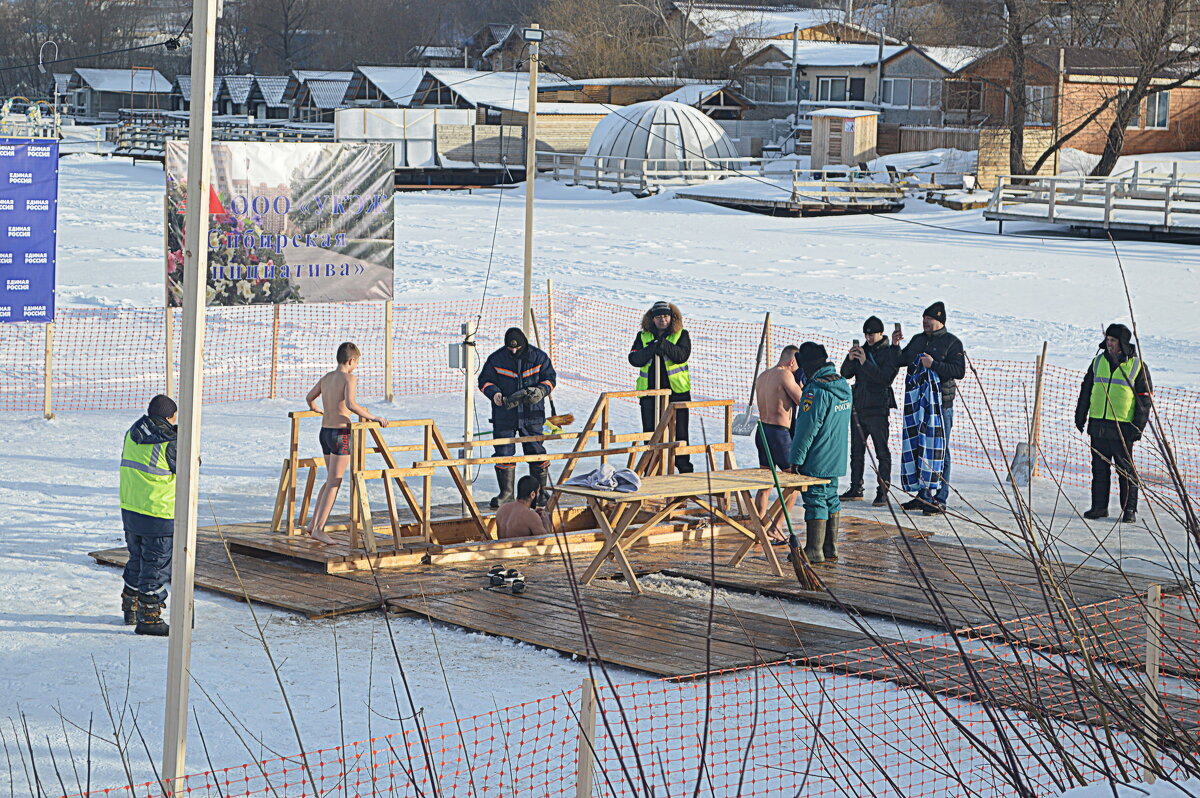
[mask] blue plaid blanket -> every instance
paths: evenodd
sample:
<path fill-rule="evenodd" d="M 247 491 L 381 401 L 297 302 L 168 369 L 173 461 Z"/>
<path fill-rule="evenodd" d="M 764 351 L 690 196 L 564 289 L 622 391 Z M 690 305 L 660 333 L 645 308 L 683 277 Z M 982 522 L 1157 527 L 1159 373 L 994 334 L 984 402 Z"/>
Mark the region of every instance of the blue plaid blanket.
<path fill-rule="evenodd" d="M 901 487 L 905 492 L 920 492 L 927 496 L 933 495 L 941 488 L 946 448 L 941 401 L 940 378 L 935 372 L 922 366 L 917 361 L 913 373 L 905 378 L 904 423 L 902 440 Z"/>

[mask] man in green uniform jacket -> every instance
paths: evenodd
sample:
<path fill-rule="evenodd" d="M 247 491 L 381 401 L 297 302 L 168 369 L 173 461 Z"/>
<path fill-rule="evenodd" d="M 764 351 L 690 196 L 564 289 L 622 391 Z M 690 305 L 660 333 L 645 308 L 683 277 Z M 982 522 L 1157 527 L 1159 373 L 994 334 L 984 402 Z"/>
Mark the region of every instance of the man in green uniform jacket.
<path fill-rule="evenodd" d="M 836 562 L 838 558 L 836 545 L 840 512 L 838 480 L 847 470 L 849 433 L 852 408 L 852 388 L 831 362 L 824 347 L 811 341 L 801 345 L 796 357 L 805 374 L 806 382 L 796 417 L 790 460 L 794 473 L 829 480 L 828 484 L 810 486 L 803 494 L 806 526 L 805 554 L 810 563 Z"/>

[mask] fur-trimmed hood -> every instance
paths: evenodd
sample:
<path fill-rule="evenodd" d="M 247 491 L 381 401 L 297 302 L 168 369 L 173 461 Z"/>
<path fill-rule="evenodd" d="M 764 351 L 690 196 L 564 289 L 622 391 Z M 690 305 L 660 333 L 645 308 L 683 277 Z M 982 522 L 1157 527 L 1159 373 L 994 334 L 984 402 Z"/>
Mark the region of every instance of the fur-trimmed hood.
<path fill-rule="evenodd" d="M 682 314 L 678 307 L 672 303 L 668 303 L 671 311 L 671 319 L 670 334 L 679 333 L 683 328 L 683 319 Z M 654 332 L 651 310 L 647 310 L 644 314 L 642 320 L 642 330 L 648 332 Z"/>

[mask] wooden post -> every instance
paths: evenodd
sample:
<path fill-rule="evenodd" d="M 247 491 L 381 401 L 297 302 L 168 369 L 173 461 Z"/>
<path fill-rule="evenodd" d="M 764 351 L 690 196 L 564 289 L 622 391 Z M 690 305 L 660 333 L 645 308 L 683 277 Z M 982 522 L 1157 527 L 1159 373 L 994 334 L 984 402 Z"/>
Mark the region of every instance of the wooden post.
<path fill-rule="evenodd" d="M 285 488 L 287 492 L 286 509 L 287 518 L 285 531 L 287 535 L 298 534 L 295 514 L 299 440 L 299 419 L 294 416 L 290 418 L 291 424 L 290 434 L 289 455 L 288 482 Z"/>
<path fill-rule="evenodd" d="M 592 678 L 584 678 L 581 687 L 581 702 L 579 712 L 579 726 L 577 760 L 577 779 L 576 798 L 592 798 L 594 781 L 596 714 L 596 684 Z"/>
<path fill-rule="evenodd" d="M 431 506 L 432 476 L 427 474 L 422 478 L 423 484 L 421 530 L 422 536 L 426 543 L 432 543 L 431 520 L 430 522 Z M 429 461 L 432 456 L 432 422 L 423 426 L 423 446 L 422 453 L 424 461 Z"/>
<path fill-rule="evenodd" d="M 554 331 L 555 327 L 553 293 L 552 281 L 549 277 L 547 280 L 547 337 L 546 341 L 547 347 L 546 351 L 550 358 L 552 363 L 556 360 L 555 336 Z"/>
<path fill-rule="evenodd" d="M 272 345 L 270 367 L 269 398 L 273 400 L 277 398 L 277 383 L 279 352 L 280 320 L 280 304 L 273 304 L 273 310 L 272 333 Z"/>
<path fill-rule="evenodd" d="M 532 309 L 531 304 L 533 245 L 534 192 L 536 176 L 536 142 L 537 96 L 539 56 L 539 43 L 531 40 L 528 44 L 529 58 L 529 82 L 526 133 L 526 187 L 524 249 L 523 311 L 521 327 L 528 338 L 531 334 Z M 540 27 L 536 22 L 529 26 L 535 30 Z"/>
<path fill-rule="evenodd" d="M 44 418 L 48 420 L 55 418 L 52 409 L 53 352 L 53 322 L 47 322 L 44 326 L 45 339 L 44 344 L 44 385 L 43 408 Z"/>
<path fill-rule="evenodd" d="M 394 380 L 393 376 L 394 364 L 393 338 L 394 334 L 394 301 L 389 299 L 385 303 L 385 321 L 384 332 L 385 338 L 384 342 L 385 400 L 390 403 L 394 401 Z"/>
<path fill-rule="evenodd" d="M 1028 443 L 1032 462 L 1031 476 L 1038 476 L 1040 456 L 1039 455 L 1041 415 L 1042 403 L 1044 391 L 1044 373 L 1048 346 L 1048 342 L 1044 341 L 1042 351 L 1037 360 L 1036 371 L 1034 405 Z"/>
<path fill-rule="evenodd" d="M 768 312 L 764 321 L 764 342 L 765 364 L 769 364 L 774 355 L 773 342 L 773 332 L 770 317 L 770 312 Z"/>
<path fill-rule="evenodd" d="M 171 796 L 182 792 L 186 758 L 198 503 L 199 462 L 203 393 L 203 361 L 207 282 L 208 216 L 212 159 L 212 124 L 211 115 L 216 18 L 216 0 L 193 0 L 192 23 L 192 90 L 188 149 L 186 231 L 184 246 L 183 316 L 181 356 L 175 519 L 171 581 L 173 591 L 169 633 L 162 766 L 160 772 L 165 790 Z"/>
<path fill-rule="evenodd" d="M 1159 708 L 1158 683 L 1161 654 L 1161 586 L 1156 584 L 1148 588 L 1145 620 L 1146 632 L 1146 649 L 1144 701 L 1146 720 L 1146 764 L 1144 772 L 1144 782 L 1155 783 L 1158 769 L 1157 756 L 1157 744 L 1160 713 Z"/>
<path fill-rule="evenodd" d="M 464 459 L 472 456 L 471 444 L 475 429 L 475 407 L 474 403 L 476 354 L 475 347 L 476 320 L 470 318 L 461 328 L 464 335 L 463 348 L 464 383 L 464 446 L 461 451 Z M 463 465 L 463 477 L 469 483 L 473 477 L 471 465 Z M 430 452 L 426 452 L 427 459 Z"/>

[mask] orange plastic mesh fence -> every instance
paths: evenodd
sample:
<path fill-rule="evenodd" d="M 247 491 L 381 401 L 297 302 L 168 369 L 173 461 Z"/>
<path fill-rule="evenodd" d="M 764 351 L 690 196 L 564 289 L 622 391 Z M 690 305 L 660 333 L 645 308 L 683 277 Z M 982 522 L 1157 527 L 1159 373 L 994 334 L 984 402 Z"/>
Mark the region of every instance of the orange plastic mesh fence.
<path fill-rule="evenodd" d="M 1140 723 L 1129 707 L 1141 706 L 1140 659 L 1126 667 L 1086 672 L 1063 646 L 1043 647 L 1035 638 L 1063 620 L 1039 615 L 1002 624 L 1010 641 L 1023 629 L 1030 646 L 997 644 L 1000 627 L 980 627 L 958 635 L 959 651 L 948 635 L 891 643 L 793 662 L 598 688 L 593 744 L 579 743 L 582 688 L 473 717 L 296 756 L 252 763 L 189 776 L 179 794 L 233 798 L 255 795 L 497 795 L 575 795 L 581 750 L 593 754 L 595 794 L 623 796 L 687 794 L 697 782 L 706 796 L 901 796 L 919 798 L 950 795 L 1005 796 L 1017 793 L 1001 763 L 1008 762 L 1034 795 L 1055 795 L 1072 785 L 1065 760 L 1087 781 L 1102 778 L 1117 758 L 1137 773 L 1144 758 L 1128 729 Z M 1071 623 L 1094 627 L 1102 637 L 1144 637 L 1128 610 L 1139 601 L 1135 596 L 1075 610 Z M 1192 682 L 1164 676 L 1158 685 L 1175 724 L 1192 742 L 1200 725 Z M 1168 611 L 1163 624 L 1164 637 L 1181 632 L 1179 651 L 1194 675 L 1198 666 L 1196 614 Z M 160 790 L 153 784 L 91 792 L 89 796 L 157 796 Z M 1166 771 L 1180 775 L 1179 761 L 1167 755 Z M 1083 676 L 1070 682 L 1065 675 L 1071 667 Z M 1036 717 L 1020 710 L 1037 706 Z M 1113 728 L 1097 733 L 1100 722 Z"/>
<path fill-rule="evenodd" d="M 384 303 L 335 303 L 304 305 L 264 306 L 209 309 L 206 328 L 205 399 L 212 402 L 257 399 L 272 395 L 299 399 L 331 363 L 338 342 L 354 340 L 364 352 L 359 391 L 367 396 L 384 394 Z M 61 308 L 55 323 L 52 405 L 57 410 L 140 408 L 153 393 L 165 390 L 165 311 L 147 308 L 93 309 Z M 534 298 L 534 314 L 563 384 L 595 392 L 632 389 L 637 375 L 625 358 L 640 327 L 643 311 L 557 291 L 552 300 L 544 294 Z M 955 402 L 950 446 L 953 462 L 1005 472 L 1018 443 L 1028 440 L 1033 415 L 1035 363 L 972 359 Z M 435 303 L 394 303 L 392 386 L 397 396 L 459 392 L 462 374 L 448 366 L 447 344 L 462 341 L 461 324 L 481 313 L 478 301 L 467 300 Z M 761 324 L 686 318 L 692 342 L 691 370 L 694 399 L 748 398 Z M 1173 458 L 1188 489 L 1200 487 L 1200 392 L 1165 387 L 1156 389 L 1154 421 L 1165 431 L 1174 449 L 1163 451 L 1150 437 L 1134 449 L 1140 472 L 1150 491 L 1162 490 Z M 1074 413 L 1082 373 L 1047 365 L 1038 439 L 1041 473 L 1079 484 L 1090 474 L 1088 439 L 1074 428 Z M 43 408 L 44 334 L 41 325 L 0 325 L 0 411 L 35 411 Z M 479 362 L 498 345 L 504 328 L 520 323 L 520 298 L 489 298 L 483 305 L 477 338 Z M 782 345 L 809 339 L 825 344 L 835 364 L 845 356 L 847 342 L 776 325 L 763 363 L 770 366 Z M 893 448 L 900 449 L 900 423 L 892 423 Z M 180 314 L 174 312 L 177 369 Z M 276 339 L 275 378 L 272 386 L 272 350 Z M 894 388 L 902 403 L 902 375 Z M 712 419 L 718 414 L 710 408 L 699 413 Z"/>

